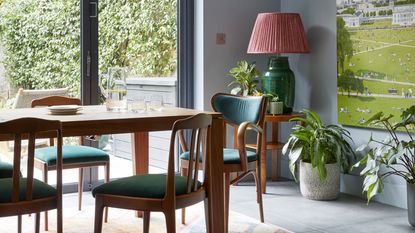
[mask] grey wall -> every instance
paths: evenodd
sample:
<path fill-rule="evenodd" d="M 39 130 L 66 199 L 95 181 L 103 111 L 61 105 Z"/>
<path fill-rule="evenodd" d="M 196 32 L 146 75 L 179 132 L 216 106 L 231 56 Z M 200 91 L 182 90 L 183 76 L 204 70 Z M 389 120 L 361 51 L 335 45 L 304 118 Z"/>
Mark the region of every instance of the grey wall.
<path fill-rule="evenodd" d="M 195 85 L 195 101 L 197 109 L 210 109 L 210 98 L 214 93 L 221 92 L 229 92 L 228 83 L 232 82 L 232 78 L 228 75 L 229 69 L 235 66 L 238 60 L 256 61 L 259 68 L 264 69 L 266 62 L 266 56 L 261 56 L 247 55 L 246 51 L 252 30 L 256 17 L 259 12 L 268 12 L 279 11 L 280 7 L 280 0 L 230 0 L 198 0 L 195 7 L 196 17 L 196 30 L 195 34 L 196 42 L 196 52 L 195 56 L 196 60 L 195 75 L 196 80 Z M 216 33 L 226 33 L 226 43 L 222 45 L 216 45 Z"/>
<path fill-rule="evenodd" d="M 195 7 L 196 17 L 196 30 L 195 34 L 196 42 L 195 60 L 196 64 L 195 75 L 195 102 L 198 109 L 210 110 L 210 98 L 214 93 L 222 91 L 229 92 L 227 85 L 232 79 L 227 75 L 230 68 L 234 66 L 238 60 L 245 59 L 249 61 L 256 61 L 259 68 L 263 70 L 266 63 L 267 55 L 247 55 L 246 51 L 251 32 L 257 13 L 275 11 L 300 13 L 307 33 L 311 53 L 304 55 L 289 55 L 291 67 L 296 76 L 296 93 L 295 110 L 300 110 L 304 108 L 310 108 L 316 111 L 326 123 L 337 123 L 336 67 L 336 27 L 335 16 L 336 1 L 330 0 L 255 0 L 212 0 L 206 1 L 198 0 Z M 406 189 L 405 182 L 398 178 L 386 179 L 384 192 L 376 198 L 377 201 L 401 207 L 406 208 Z M 342 192 L 360 196 L 362 179 L 356 174 L 342 176 Z M 351 132 L 356 144 L 360 144 L 367 140 L 371 130 L 348 128 Z M 280 174 L 284 177 L 290 177 L 288 170 L 288 164 L 285 156 L 281 156 L 279 167 Z M 291 124 L 285 124 L 280 127 L 280 139 L 285 140 L 290 132 Z M 222 45 L 215 44 L 215 36 L 217 32 L 226 34 L 226 44 Z M 375 131 L 373 135 L 382 138 L 385 134 L 380 131 Z"/>
<path fill-rule="evenodd" d="M 330 0 L 297 0 L 295 1 L 281 0 L 281 12 L 296 12 L 300 13 L 306 30 L 310 47 L 311 53 L 307 55 L 296 56 L 292 56 L 290 61 L 292 70 L 296 73 L 296 98 L 295 109 L 310 108 L 316 111 L 326 123 L 337 123 L 336 65 L 336 17 L 335 13 L 336 5 L 336 1 Z M 398 177 L 390 177 L 385 182 L 385 187 L 382 193 L 375 198 L 375 200 L 381 202 L 404 208 L 406 208 L 406 184 L 404 180 Z M 346 175 L 342 176 L 342 185 L 341 190 L 346 193 L 361 196 L 362 178 L 358 176 L 357 171 L 352 175 Z M 367 141 L 371 133 L 378 138 L 384 138 L 386 134 L 382 131 L 353 128 L 347 128 L 351 133 L 356 145 L 359 145 Z M 281 133 L 281 138 L 286 138 L 289 132 L 289 128 L 285 128 Z M 282 166 L 286 166 L 287 162 L 283 156 Z M 290 176 L 285 173 L 284 176 Z"/>

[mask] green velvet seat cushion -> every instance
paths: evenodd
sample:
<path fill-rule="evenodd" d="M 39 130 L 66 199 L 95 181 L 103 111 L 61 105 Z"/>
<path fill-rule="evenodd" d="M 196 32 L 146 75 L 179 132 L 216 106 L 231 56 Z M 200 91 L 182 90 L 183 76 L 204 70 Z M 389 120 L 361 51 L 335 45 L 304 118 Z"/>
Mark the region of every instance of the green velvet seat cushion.
<path fill-rule="evenodd" d="M 33 194 L 32 198 L 34 199 L 38 199 L 48 197 L 55 196 L 57 193 L 56 189 L 49 185 L 34 178 L 33 183 Z M 0 203 L 4 203 L 11 202 L 12 188 L 12 178 L 2 178 L 4 179 L 0 179 Z M 19 189 L 19 193 L 20 199 L 21 201 L 26 199 L 26 187 L 27 179 L 25 178 L 21 178 L 20 181 Z"/>
<path fill-rule="evenodd" d="M 11 165 L 11 164 L 0 161 L 0 178 L 8 178 L 12 177 L 13 173 L 13 165 Z"/>
<path fill-rule="evenodd" d="M 223 150 L 224 158 L 224 164 L 238 164 L 240 163 L 240 159 L 238 150 L 236 149 L 232 149 L 226 148 Z M 252 162 L 257 160 L 257 156 L 256 152 L 251 151 L 247 150 L 246 152 L 247 154 L 247 158 L 248 162 Z M 185 152 L 180 155 L 180 159 L 187 160 L 189 160 L 189 152 Z M 202 157 L 201 155 L 199 161 L 202 162 Z"/>
<path fill-rule="evenodd" d="M 152 198 L 163 198 L 165 194 L 166 188 L 166 182 L 167 176 L 164 174 L 146 174 L 144 175 L 139 175 L 127 177 L 123 178 L 103 184 L 93 189 L 92 194 L 95 197 L 96 194 L 105 194 L 125 196 L 135 197 Z M 187 178 L 183 176 L 175 176 L 175 189 L 176 195 L 181 195 L 186 193 Z M 202 183 L 198 182 L 199 188 Z"/>
<path fill-rule="evenodd" d="M 64 145 L 62 148 L 62 153 L 63 163 L 66 164 L 82 163 L 91 162 L 102 162 L 109 161 L 109 155 L 105 152 L 99 149 L 91 147 L 86 146 L 82 146 Z M 40 160 L 44 162 L 49 166 L 56 165 L 56 156 L 57 150 L 55 146 L 51 147 L 40 148 L 35 150 L 35 157 Z"/>

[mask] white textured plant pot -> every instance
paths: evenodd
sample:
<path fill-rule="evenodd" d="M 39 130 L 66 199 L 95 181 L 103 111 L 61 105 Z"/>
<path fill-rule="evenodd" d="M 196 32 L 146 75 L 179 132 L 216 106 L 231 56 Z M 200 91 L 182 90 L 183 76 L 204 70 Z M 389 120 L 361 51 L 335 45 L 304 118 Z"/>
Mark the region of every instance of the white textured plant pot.
<path fill-rule="evenodd" d="M 300 161 L 300 170 L 299 168 L 300 176 L 300 188 L 301 194 L 305 197 L 309 199 L 316 200 L 332 200 L 337 198 L 339 194 L 340 190 L 340 168 L 337 163 L 333 164 L 326 164 L 327 176 L 326 180 L 321 183 L 317 173 L 317 168 L 312 168 L 312 164 Z"/>

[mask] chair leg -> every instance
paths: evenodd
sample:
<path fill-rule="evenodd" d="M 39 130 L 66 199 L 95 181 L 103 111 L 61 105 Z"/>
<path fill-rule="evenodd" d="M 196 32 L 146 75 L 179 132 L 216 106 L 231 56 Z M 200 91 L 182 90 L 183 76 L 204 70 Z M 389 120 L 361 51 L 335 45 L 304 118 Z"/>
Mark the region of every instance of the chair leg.
<path fill-rule="evenodd" d="M 104 166 L 105 172 L 105 183 L 109 182 L 110 178 L 110 165 L 109 161 L 105 167 Z M 108 221 L 108 207 L 105 207 L 105 213 L 104 222 L 107 223 Z"/>
<path fill-rule="evenodd" d="M 224 215 L 225 219 L 224 218 L 225 225 L 225 229 L 228 229 L 229 213 L 229 198 L 230 180 L 230 174 L 228 173 L 224 173 L 224 207 L 225 211 Z"/>
<path fill-rule="evenodd" d="M 144 211 L 143 214 L 143 233 L 149 233 L 150 225 L 150 213 L 152 212 L 148 211 Z"/>
<path fill-rule="evenodd" d="M 40 213 L 35 213 L 35 232 L 38 233 L 40 232 Z"/>
<path fill-rule="evenodd" d="M 43 180 L 47 185 L 48 181 L 48 170 L 46 164 L 45 164 L 42 169 Z M 48 231 L 48 211 L 45 211 L 44 214 L 45 214 L 45 218 L 44 227 L 45 231 Z"/>
<path fill-rule="evenodd" d="M 102 231 L 102 223 L 103 213 L 104 207 L 101 198 L 98 196 L 96 196 L 95 208 L 95 212 L 94 229 L 94 233 L 101 233 Z"/>
<path fill-rule="evenodd" d="M 61 196 L 59 197 L 58 197 L 57 214 L 57 233 L 63 233 L 63 211 L 62 196 Z"/>
<path fill-rule="evenodd" d="M 83 188 L 83 184 L 84 180 L 83 181 L 84 173 L 83 174 L 84 169 L 83 168 L 79 168 L 79 172 L 78 189 L 78 210 L 81 211 L 82 201 Z"/>
<path fill-rule="evenodd" d="M 186 208 L 182 208 L 181 211 L 181 222 L 183 225 L 186 224 Z M 182 162 L 181 171 L 181 175 L 183 176 L 187 176 L 188 170 L 186 166 L 185 168 Z"/>
<path fill-rule="evenodd" d="M 166 227 L 167 233 L 174 233 L 176 232 L 175 219 L 175 211 L 173 208 L 172 210 L 164 212 L 165 217 L 166 221 Z"/>
<path fill-rule="evenodd" d="M 209 215 L 209 210 L 208 212 L 209 205 L 208 207 L 209 203 L 208 198 L 205 198 L 204 203 L 205 218 L 206 232 L 210 232 L 209 229 L 210 223 L 208 222 L 212 219 L 211 218 Z"/>
<path fill-rule="evenodd" d="M 22 233 L 22 216 L 20 215 L 18 215 L 18 224 L 17 222 L 18 226 L 18 233 Z"/>
<path fill-rule="evenodd" d="M 257 203 L 259 204 L 260 220 L 263 224 L 264 222 L 263 203 L 262 197 L 262 193 L 261 182 L 260 180 L 257 172 L 253 172 L 252 174 L 253 174 L 256 186 L 257 198 Z"/>

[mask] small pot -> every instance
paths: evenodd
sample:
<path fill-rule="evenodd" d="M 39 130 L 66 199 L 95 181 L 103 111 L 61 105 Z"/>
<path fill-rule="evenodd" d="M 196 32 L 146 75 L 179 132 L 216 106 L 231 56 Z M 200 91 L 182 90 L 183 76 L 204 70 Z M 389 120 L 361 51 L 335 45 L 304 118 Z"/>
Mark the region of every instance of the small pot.
<path fill-rule="evenodd" d="M 340 192 L 340 167 L 337 163 L 325 165 L 327 172 L 327 176 L 325 181 L 321 182 L 317 172 L 317 168 L 313 168 L 311 164 L 306 162 L 300 161 L 300 188 L 301 194 L 305 197 L 309 199 L 316 200 L 332 200 L 337 198 Z"/>
<path fill-rule="evenodd" d="M 283 112 L 283 102 L 269 102 L 269 107 L 268 109 L 270 114 L 276 115 L 284 113 Z"/>
<path fill-rule="evenodd" d="M 408 221 L 414 228 L 415 226 L 415 184 L 413 184 L 407 183 L 407 201 L 408 217 Z"/>

